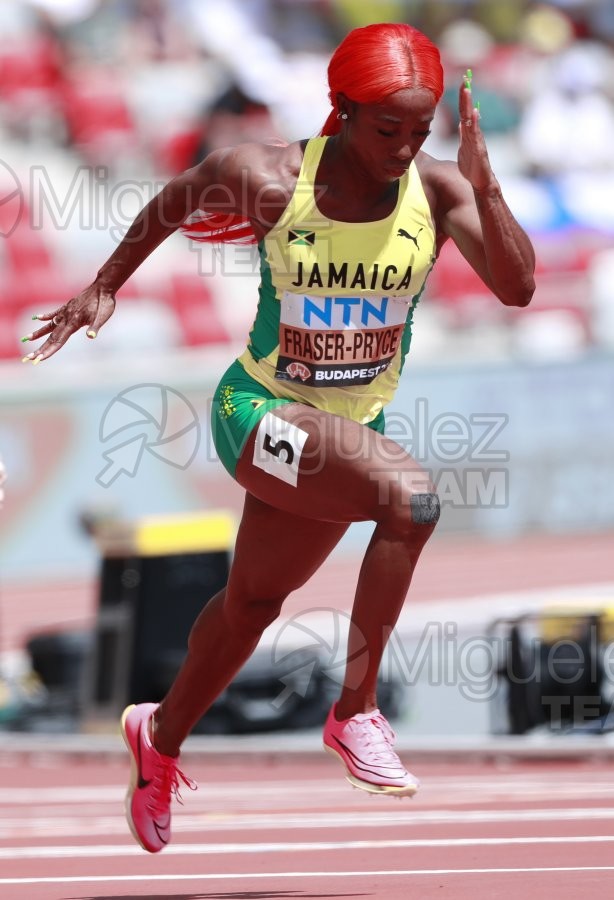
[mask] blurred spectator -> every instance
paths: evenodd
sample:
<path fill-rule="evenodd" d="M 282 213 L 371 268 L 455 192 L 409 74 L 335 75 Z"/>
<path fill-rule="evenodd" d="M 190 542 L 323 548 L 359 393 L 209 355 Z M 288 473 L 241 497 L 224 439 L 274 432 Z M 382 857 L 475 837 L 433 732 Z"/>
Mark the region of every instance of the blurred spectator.
<path fill-rule="evenodd" d="M 528 103 L 523 113 L 519 133 L 521 146 L 531 171 L 540 175 L 555 175 L 563 172 L 609 168 L 614 167 L 614 107 L 605 92 L 606 85 L 611 82 L 614 64 L 611 52 L 606 48 L 593 42 L 584 41 L 578 43 L 553 60 L 550 83 L 543 84 Z"/>
<path fill-rule="evenodd" d="M 219 148 L 249 141 L 269 141 L 276 135 L 277 127 L 273 120 L 270 110 L 266 103 L 248 93 L 249 87 L 244 88 L 234 80 L 214 102 L 206 116 L 203 132 L 192 161 L 192 165 L 199 161 L 208 153 Z"/>
<path fill-rule="evenodd" d="M 444 29 L 439 40 L 439 44 L 446 68 L 447 84 L 443 99 L 444 107 L 447 113 L 451 131 L 456 135 L 458 123 L 458 84 L 469 67 L 474 72 L 476 93 L 479 97 L 482 120 L 481 127 L 490 140 L 492 134 L 506 134 L 516 129 L 521 113 L 514 97 L 510 96 L 492 75 L 495 66 L 494 55 L 496 44 L 483 25 L 467 19 L 458 19 Z"/>
<path fill-rule="evenodd" d="M 573 24 L 569 17 L 559 10 L 546 3 L 538 3 L 531 5 L 522 20 L 520 28 L 520 36 L 524 44 L 535 52 L 546 57 L 556 53 L 560 53 L 573 42 L 574 34 Z"/>

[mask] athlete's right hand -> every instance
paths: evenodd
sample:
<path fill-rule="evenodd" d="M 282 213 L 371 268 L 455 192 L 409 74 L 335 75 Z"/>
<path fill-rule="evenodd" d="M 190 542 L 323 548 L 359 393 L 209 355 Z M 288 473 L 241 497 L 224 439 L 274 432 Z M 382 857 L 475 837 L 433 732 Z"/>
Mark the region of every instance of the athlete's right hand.
<path fill-rule="evenodd" d="M 47 324 L 23 338 L 22 341 L 35 341 L 48 335 L 47 340 L 40 347 L 23 358 L 23 362 L 32 361 L 35 365 L 55 354 L 75 332 L 82 328 L 87 328 L 87 338 L 94 339 L 102 326 L 108 321 L 115 309 L 115 293 L 95 282 L 82 292 L 54 311 L 36 315 L 34 318 Z"/>

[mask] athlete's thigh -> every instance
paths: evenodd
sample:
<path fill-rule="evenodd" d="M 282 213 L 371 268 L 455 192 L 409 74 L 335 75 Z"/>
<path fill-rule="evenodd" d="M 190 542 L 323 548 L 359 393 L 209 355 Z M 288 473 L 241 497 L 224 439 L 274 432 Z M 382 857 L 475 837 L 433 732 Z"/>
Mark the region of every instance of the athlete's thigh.
<path fill-rule="evenodd" d="M 345 523 L 320 522 L 279 509 L 266 503 L 247 492 L 242 517 L 237 536 L 228 586 L 244 595 L 273 597 L 285 596 L 305 583 L 318 568 L 338 543 L 349 526 Z"/>
<path fill-rule="evenodd" d="M 345 522 L 379 520 L 383 507 L 393 502 L 410 503 L 411 495 L 431 492 L 433 487 L 427 473 L 400 445 L 367 426 L 299 403 L 290 403 L 267 413 L 249 437 L 237 465 L 235 477 L 251 494 L 280 509 L 323 522 Z"/>

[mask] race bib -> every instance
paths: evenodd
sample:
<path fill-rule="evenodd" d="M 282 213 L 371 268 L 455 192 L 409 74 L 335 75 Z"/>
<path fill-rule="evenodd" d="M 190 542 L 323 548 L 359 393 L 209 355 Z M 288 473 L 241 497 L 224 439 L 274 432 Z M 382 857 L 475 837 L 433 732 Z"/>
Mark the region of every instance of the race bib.
<path fill-rule="evenodd" d="M 276 379 L 293 381 L 316 387 L 360 385 L 368 384 L 390 365 L 399 348 L 412 298 L 383 296 L 321 297 L 286 292 L 281 300 L 279 335 L 279 349 L 276 372 Z"/>
<path fill-rule="evenodd" d="M 308 436 L 307 432 L 280 418 L 272 412 L 267 412 L 259 424 L 255 442 L 252 462 L 254 466 L 294 487 L 297 486 L 299 467 L 304 445 Z"/>

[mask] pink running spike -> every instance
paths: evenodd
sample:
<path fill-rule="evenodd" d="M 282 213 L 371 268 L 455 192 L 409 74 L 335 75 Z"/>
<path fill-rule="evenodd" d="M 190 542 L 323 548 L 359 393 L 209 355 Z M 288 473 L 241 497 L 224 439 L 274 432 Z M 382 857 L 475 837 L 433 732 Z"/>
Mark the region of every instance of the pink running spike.
<path fill-rule="evenodd" d="M 126 817 L 132 834 L 144 849 L 152 853 L 158 852 L 169 843 L 171 834 L 171 799 L 173 794 L 181 802 L 179 790 L 180 780 L 193 791 L 198 786 L 178 768 L 179 758 L 164 756 L 155 749 L 151 740 L 149 730 L 151 718 L 158 704 L 145 703 L 127 707 L 122 716 L 121 725 L 123 737 L 131 755 L 131 777 L 125 800 Z"/>
<path fill-rule="evenodd" d="M 399 796 L 414 796 L 420 785 L 419 779 L 406 770 L 393 748 L 395 737 L 394 732 L 387 721 L 378 709 L 368 713 L 358 714 L 344 721 L 338 721 L 335 717 L 336 703 L 330 711 L 325 725 L 323 741 L 325 749 L 339 757 L 346 767 L 346 778 L 352 785 L 370 793 L 381 793 Z"/>

